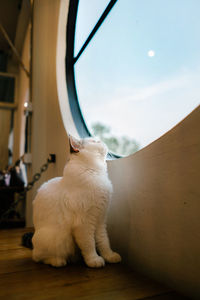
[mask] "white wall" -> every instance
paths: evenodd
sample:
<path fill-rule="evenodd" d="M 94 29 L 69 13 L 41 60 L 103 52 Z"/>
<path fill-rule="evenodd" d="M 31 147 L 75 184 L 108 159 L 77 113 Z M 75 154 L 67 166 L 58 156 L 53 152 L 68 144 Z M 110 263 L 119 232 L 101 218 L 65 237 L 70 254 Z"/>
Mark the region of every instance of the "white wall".
<path fill-rule="evenodd" d="M 109 162 L 110 175 L 114 184 L 115 192 L 109 216 L 109 227 L 112 237 L 113 244 L 123 255 L 127 263 L 131 264 L 133 267 L 186 293 L 195 295 L 199 300 L 200 292 L 200 188 L 199 182 L 200 162 L 200 106 L 190 116 L 161 138 L 137 153 L 127 158 Z"/>
<path fill-rule="evenodd" d="M 158 140 L 139 152 L 127 158 L 109 162 L 109 173 L 114 185 L 115 192 L 108 219 L 111 240 L 114 246 L 122 253 L 124 261 L 136 268 L 186 293 L 200 296 L 199 280 L 200 276 L 200 203 L 199 198 L 200 194 L 199 181 L 200 159 L 200 137 L 199 133 L 200 123 L 200 110 L 199 108 L 180 124 Z M 67 24 L 59 18 L 66 18 L 67 14 L 62 7 L 68 7 L 68 0 L 34 0 L 33 67 L 33 102 L 34 108 L 32 130 L 32 152 L 33 156 L 32 173 L 38 170 L 50 152 L 57 154 L 57 161 L 55 165 L 51 165 L 38 184 L 51 177 L 61 175 L 68 153 L 68 141 L 65 129 L 73 131 L 69 109 L 66 103 L 67 94 L 64 85 L 62 90 L 63 75 L 64 52 L 57 47 L 57 43 L 62 47 L 61 38 L 64 42 L 65 30 L 61 28 Z M 32 200 L 38 185 L 29 196 L 27 206 L 27 225 L 32 225 Z M 59 105 L 59 101 L 64 114 L 65 124 L 63 124 Z"/>

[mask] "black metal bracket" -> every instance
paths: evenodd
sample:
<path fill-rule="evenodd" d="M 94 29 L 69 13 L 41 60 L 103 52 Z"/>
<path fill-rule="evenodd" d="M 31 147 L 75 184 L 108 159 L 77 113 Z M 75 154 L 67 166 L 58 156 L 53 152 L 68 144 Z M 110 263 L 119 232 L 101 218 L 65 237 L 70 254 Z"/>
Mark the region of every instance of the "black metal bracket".
<path fill-rule="evenodd" d="M 49 154 L 48 161 L 48 163 L 56 163 L 56 154 Z"/>

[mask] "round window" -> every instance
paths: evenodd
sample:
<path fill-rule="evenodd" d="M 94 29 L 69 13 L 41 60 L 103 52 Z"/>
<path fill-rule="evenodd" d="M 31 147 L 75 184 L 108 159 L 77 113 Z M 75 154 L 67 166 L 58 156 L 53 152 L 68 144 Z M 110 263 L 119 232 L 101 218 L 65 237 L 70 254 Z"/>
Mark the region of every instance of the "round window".
<path fill-rule="evenodd" d="M 79 1 L 70 1 L 68 28 L 67 61 L 67 67 L 68 89 L 72 112 L 76 125 L 81 136 L 94 135 L 99 136 L 108 146 L 111 152 L 121 156 L 129 155 L 149 144 L 172 128 L 200 104 L 199 96 L 200 62 L 200 41 L 199 36 L 200 20 L 199 16 L 200 0 L 169 0 L 164 3 L 160 0 L 142 1 L 137 0 L 99 1 L 81 0 Z"/>

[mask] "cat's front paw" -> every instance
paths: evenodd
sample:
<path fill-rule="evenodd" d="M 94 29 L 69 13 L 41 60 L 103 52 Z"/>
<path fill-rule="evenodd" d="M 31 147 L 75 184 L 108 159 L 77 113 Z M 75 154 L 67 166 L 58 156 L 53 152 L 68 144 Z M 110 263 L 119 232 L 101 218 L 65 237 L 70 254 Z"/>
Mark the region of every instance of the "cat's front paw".
<path fill-rule="evenodd" d="M 111 263 L 117 263 L 121 262 L 121 257 L 118 253 L 114 252 L 112 252 L 106 255 L 104 255 L 104 260 L 105 258 L 106 262 Z"/>
<path fill-rule="evenodd" d="M 95 268 L 99 268 L 104 267 L 105 263 L 104 259 L 100 256 L 97 256 L 90 258 L 85 261 L 88 267 Z"/>

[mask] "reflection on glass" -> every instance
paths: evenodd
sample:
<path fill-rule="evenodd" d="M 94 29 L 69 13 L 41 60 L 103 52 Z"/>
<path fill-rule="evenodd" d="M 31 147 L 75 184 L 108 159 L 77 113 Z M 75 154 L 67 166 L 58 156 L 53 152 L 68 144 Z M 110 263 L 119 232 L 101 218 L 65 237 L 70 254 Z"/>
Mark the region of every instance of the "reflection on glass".
<path fill-rule="evenodd" d="M 96 34 L 75 65 L 76 85 L 81 109 L 89 130 L 106 141 L 110 149 L 118 154 L 127 155 L 147 145 L 168 131 L 200 104 L 199 96 L 200 92 L 200 41 L 199 36 L 200 20 L 199 16 L 200 6 L 200 0 L 169 0 L 165 2 L 157 0 L 145 1 L 119 0 L 116 4 Z M 92 1 L 80 0 L 84 7 L 79 5 L 78 18 L 79 25 L 76 29 L 76 45 L 81 41 L 82 31 L 81 22 L 91 24 L 90 19 L 93 15 L 86 12 Z M 94 0 L 92 4 L 98 8 L 100 1 Z"/>

